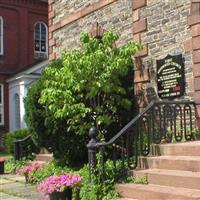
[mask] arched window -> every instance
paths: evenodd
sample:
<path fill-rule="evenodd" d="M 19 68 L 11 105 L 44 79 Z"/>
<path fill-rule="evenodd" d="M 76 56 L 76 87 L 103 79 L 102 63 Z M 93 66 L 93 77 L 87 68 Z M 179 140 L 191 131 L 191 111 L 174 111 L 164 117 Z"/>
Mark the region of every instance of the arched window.
<path fill-rule="evenodd" d="M 15 94 L 14 99 L 15 113 L 15 129 L 20 129 L 21 127 L 20 112 L 20 99 L 18 94 Z"/>
<path fill-rule="evenodd" d="M 34 33 L 35 47 L 35 58 L 47 58 L 48 52 L 48 32 L 46 24 L 42 22 L 37 22 L 35 25 Z"/>
<path fill-rule="evenodd" d="M 0 55 L 3 55 L 3 19 L 0 15 Z"/>

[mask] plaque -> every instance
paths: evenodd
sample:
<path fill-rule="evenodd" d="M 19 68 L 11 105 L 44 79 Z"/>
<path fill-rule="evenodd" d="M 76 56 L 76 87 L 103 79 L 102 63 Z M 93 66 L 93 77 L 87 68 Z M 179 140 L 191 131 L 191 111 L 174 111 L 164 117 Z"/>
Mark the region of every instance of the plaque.
<path fill-rule="evenodd" d="M 178 54 L 180 55 L 168 55 L 163 59 L 157 60 L 157 82 L 158 96 L 162 99 L 166 98 L 171 99 L 179 97 L 184 95 L 185 91 L 185 83 L 184 68 L 184 64 L 182 56 L 182 54 Z"/>

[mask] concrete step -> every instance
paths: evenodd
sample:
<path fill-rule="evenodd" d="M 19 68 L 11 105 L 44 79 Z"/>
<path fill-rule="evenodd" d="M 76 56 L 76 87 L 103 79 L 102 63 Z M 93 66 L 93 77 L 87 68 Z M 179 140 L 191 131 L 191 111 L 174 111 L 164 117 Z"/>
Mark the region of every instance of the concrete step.
<path fill-rule="evenodd" d="M 200 156 L 158 156 L 156 157 L 141 157 L 139 163 L 140 161 L 140 168 L 143 169 L 149 169 L 147 168 L 156 169 L 162 169 L 175 170 L 179 170 L 196 172 L 200 172 Z"/>
<path fill-rule="evenodd" d="M 188 200 L 199 200 L 200 198 L 200 190 L 191 189 L 183 188 L 179 188 L 166 186 L 162 186 L 150 184 L 146 185 L 132 184 L 120 184 L 116 186 L 116 187 L 121 197 L 130 198 L 135 198 L 141 200 Z"/>
<path fill-rule="evenodd" d="M 189 156 L 200 156 L 200 141 L 193 141 L 191 142 L 179 143 L 171 144 L 153 145 L 152 146 L 152 154 L 155 155 L 172 155 Z"/>
<path fill-rule="evenodd" d="M 53 160 L 53 154 L 39 154 L 37 155 L 36 156 L 35 162 L 36 161 L 43 161 L 48 162 Z"/>
<path fill-rule="evenodd" d="M 148 180 L 148 183 L 151 184 L 168 186 L 181 187 L 193 189 L 199 189 L 200 191 L 200 172 L 184 171 L 171 170 L 159 169 L 148 169 L 146 170 L 137 170 L 133 171 L 133 175 L 136 177 L 142 177 L 146 175 Z"/>

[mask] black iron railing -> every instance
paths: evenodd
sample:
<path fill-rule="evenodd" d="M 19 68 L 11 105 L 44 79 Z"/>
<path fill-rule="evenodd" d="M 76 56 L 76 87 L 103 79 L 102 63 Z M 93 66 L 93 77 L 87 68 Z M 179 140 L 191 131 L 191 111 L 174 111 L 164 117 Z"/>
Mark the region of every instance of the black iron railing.
<path fill-rule="evenodd" d="M 28 136 L 22 139 L 16 140 L 14 142 L 14 159 L 17 160 L 22 160 L 22 158 L 32 157 L 32 153 L 39 153 L 39 149 L 33 140 L 31 136 L 31 135 Z"/>
<path fill-rule="evenodd" d="M 88 148 L 88 156 L 90 168 L 90 175 L 97 173 L 102 179 L 106 179 L 106 161 L 109 160 L 112 162 L 114 170 L 116 171 L 116 179 L 125 176 L 128 171 L 137 167 L 138 163 L 138 156 L 147 156 L 150 152 L 150 148 L 151 144 L 170 143 L 174 142 L 189 141 L 194 140 L 193 131 L 195 127 L 195 106 L 194 102 L 188 101 L 156 101 L 150 103 L 145 109 L 132 120 L 121 130 L 112 138 L 107 142 L 98 143 L 96 139 L 97 131 L 95 127 L 91 128 L 89 134 L 91 139 L 87 146 Z M 101 170 L 97 172 L 96 167 L 97 162 L 96 157 L 97 152 L 99 153 Z M 120 163 L 121 167 L 120 171 L 117 172 L 119 163 Z"/>

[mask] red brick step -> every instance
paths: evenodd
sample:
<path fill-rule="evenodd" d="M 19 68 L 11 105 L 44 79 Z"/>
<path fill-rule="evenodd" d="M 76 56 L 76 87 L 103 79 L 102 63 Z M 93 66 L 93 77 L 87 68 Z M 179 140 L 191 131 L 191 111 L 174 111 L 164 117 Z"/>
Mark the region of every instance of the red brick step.
<path fill-rule="evenodd" d="M 43 154 L 39 153 L 41 154 L 36 155 L 36 159 L 34 160 L 39 161 L 45 161 L 46 162 L 54 160 L 53 159 L 53 154 Z"/>
<path fill-rule="evenodd" d="M 191 156 L 200 156 L 200 141 L 195 141 L 191 142 L 181 143 L 171 144 L 153 145 L 152 144 L 153 154 L 158 155 L 174 155 Z"/>
<path fill-rule="evenodd" d="M 156 157 L 144 157 L 140 158 L 141 166 L 142 169 L 152 168 L 157 169 L 161 169 L 176 170 L 191 171 L 196 172 L 200 172 L 200 156 L 158 156 Z"/>
<path fill-rule="evenodd" d="M 180 188 L 165 186 L 156 185 L 150 184 L 146 185 L 132 184 L 120 184 L 116 186 L 118 191 L 119 191 L 121 197 L 135 198 L 141 200 L 188 200 L 199 200 L 200 198 L 200 190 L 190 189 L 184 188 Z"/>
<path fill-rule="evenodd" d="M 142 170 L 134 171 L 134 176 L 138 177 L 142 177 L 145 175 L 147 175 L 149 184 L 154 184 L 168 186 L 183 187 L 193 189 L 199 189 L 200 191 L 200 172 L 184 171 L 173 170 L 157 169 L 148 169 L 146 170 Z"/>

